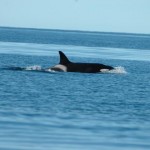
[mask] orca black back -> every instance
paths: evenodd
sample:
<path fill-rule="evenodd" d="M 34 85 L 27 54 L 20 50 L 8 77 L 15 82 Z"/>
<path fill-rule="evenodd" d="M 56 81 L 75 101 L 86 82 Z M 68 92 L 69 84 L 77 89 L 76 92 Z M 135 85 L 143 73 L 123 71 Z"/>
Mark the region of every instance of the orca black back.
<path fill-rule="evenodd" d="M 74 72 L 89 73 L 96 73 L 100 72 L 104 69 L 110 70 L 114 69 L 114 68 L 110 66 L 97 63 L 79 63 L 71 62 L 67 57 L 62 51 L 59 51 L 60 59 L 59 65 L 57 65 L 51 68 L 53 70 L 57 70 L 57 71 L 59 70 L 67 72 Z"/>

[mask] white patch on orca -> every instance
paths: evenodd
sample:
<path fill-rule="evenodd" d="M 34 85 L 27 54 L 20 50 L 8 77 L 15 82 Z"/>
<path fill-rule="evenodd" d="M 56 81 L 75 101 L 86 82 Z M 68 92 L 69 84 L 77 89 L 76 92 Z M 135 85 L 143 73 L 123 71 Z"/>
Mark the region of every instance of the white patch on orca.
<path fill-rule="evenodd" d="M 110 70 L 108 69 L 100 69 L 100 72 L 105 73 L 106 73 Z"/>
<path fill-rule="evenodd" d="M 53 67 L 49 69 L 53 70 L 53 69 L 57 71 L 58 70 L 60 70 L 64 72 L 67 72 L 67 67 L 63 65 L 59 64 L 57 65 L 56 65 Z"/>

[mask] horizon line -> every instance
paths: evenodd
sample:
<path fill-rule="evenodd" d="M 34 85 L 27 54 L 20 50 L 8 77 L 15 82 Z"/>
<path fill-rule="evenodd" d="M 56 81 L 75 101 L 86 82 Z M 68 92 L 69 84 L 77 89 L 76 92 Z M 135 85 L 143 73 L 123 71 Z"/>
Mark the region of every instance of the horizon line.
<path fill-rule="evenodd" d="M 76 32 L 91 33 L 96 33 L 111 34 L 116 34 L 120 35 L 118 34 L 122 35 L 120 34 L 133 35 L 141 35 L 150 36 L 150 33 L 136 33 L 126 32 L 122 32 L 108 31 L 98 31 L 84 30 L 69 29 L 58 29 L 46 28 L 42 28 L 28 27 L 23 27 L 9 26 L 0 26 L 0 28 L 14 28 L 23 29 L 38 30 L 48 30 L 59 31 L 72 32 Z"/>

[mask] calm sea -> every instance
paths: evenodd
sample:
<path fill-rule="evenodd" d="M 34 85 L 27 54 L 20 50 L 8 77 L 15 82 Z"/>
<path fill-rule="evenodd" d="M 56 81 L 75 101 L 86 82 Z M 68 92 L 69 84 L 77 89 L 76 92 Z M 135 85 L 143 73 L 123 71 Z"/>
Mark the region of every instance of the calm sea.
<path fill-rule="evenodd" d="M 14 28 L 1 28 L 0 29 L 0 150 L 92 150 L 150 150 L 150 35 L 117 33 L 87 32 L 74 31 L 52 30 Z M 35 67 L 44 68 L 55 65 L 59 62 L 58 50 L 63 51 L 73 62 L 86 62 L 101 63 L 113 66 L 117 68 L 117 72 L 92 74 L 53 72 L 48 73 L 44 72 L 35 71 Z M 28 68 L 24 71 L 18 71 L 11 69 L 13 67 L 21 67 Z"/>

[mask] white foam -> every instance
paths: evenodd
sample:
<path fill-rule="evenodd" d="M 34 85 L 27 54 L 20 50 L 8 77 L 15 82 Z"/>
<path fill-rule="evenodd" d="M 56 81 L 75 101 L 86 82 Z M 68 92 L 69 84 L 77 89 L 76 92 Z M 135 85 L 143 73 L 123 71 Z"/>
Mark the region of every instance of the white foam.
<path fill-rule="evenodd" d="M 27 70 L 38 70 L 38 71 L 42 69 L 41 66 L 35 65 L 33 66 L 29 66 L 24 69 Z"/>
<path fill-rule="evenodd" d="M 102 74 L 103 73 L 109 73 L 122 74 L 126 74 L 127 73 L 124 67 L 120 66 L 116 66 L 118 67 L 114 67 L 114 69 L 110 70 L 106 69 L 102 69 L 100 70 Z"/>
<path fill-rule="evenodd" d="M 113 70 L 109 70 L 109 73 L 113 73 L 122 74 L 126 74 L 127 73 L 124 67 L 120 66 L 117 66 L 116 68 L 115 66 Z"/>

